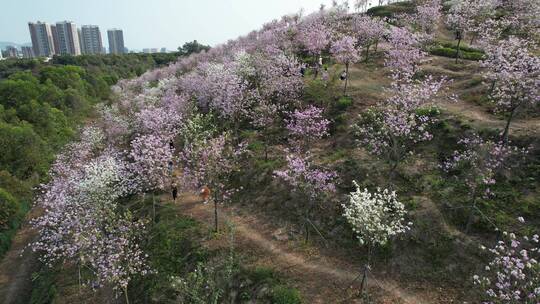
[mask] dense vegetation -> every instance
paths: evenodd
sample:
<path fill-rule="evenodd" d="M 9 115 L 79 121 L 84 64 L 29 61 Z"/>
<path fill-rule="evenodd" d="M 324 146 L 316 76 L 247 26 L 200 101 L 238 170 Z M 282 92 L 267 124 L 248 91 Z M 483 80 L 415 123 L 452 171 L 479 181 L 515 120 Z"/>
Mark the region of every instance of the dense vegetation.
<path fill-rule="evenodd" d="M 47 178 L 46 174 L 55 155 L 68 142 L 73 139 L 79 126 L 93 115 L 93 106 L 100 102 L 110 100 L 112 93 L 110 87 L 120 79 L 127 79 L 142 75 L 145 71 L 175 61 L 178 54 L 130 54 L 119 56 L 114 55 L 100 56 L 55 56 L 49 64 L 40 60 L 12 59 L 0 61 L 0 251 L 0 257 L 9 246 L 11 238 L 27 210 L 33 194 L 32 189 Z"/>

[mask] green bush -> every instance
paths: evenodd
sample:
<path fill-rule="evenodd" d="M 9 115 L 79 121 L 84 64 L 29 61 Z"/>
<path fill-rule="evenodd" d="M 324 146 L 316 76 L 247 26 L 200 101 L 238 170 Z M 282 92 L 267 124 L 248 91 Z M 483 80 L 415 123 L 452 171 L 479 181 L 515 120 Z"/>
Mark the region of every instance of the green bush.
<path fill-rule="evenodd" d="M 440 109 L 434 106 L 429 106 L 431 107 L 425 107 L 417 109 L 416 112 L 417 115 L 421 115 L 431 117 L 435 117 L 440 115 L 441 113 Z"/>
<path fill-rule="evenodd" d="M 302 303 L 302 300 L 300 294 L 298 290 L 281 285 L 280 285 L 273 287 L 272 294 L 272 303 L 275 304 L 298 304 Z"/>
<path fill-rule="evenodd" d="M 12 221 L 14 216 L 18 214 L 20 210 L 20 206 L 16 199 L 9 193 L 5 189 L 0 188 L 0 232 L 4 231 L 12 227 Z"/>
<path fill-rule="evenodd" d="M 396 14 L 405 13 L 413 13 L 415 9 L 415 4 L 410 1 L 403 1 L 401 2 L 393 3 L 388 5 L 378 6 L 368 9 L 366 13 L 371 16 L 382 17 L 391 17 Z"/>
<path fill-rule="evenodd" d="M 41 269 L 37 272 L 32 275 L 32 291 L 31 295 L 30 304 L 47 304 L 52 303 L 55 297 L 57 292 L 56 281 L 56 277 L 58 273 L 58 269 L 50 268 L 44 265 L 41 265 Z"/>
<path fill-rule="evenodd" d="M 428 51 L 433 55 L 454 58 L 456 57 L 457 50 L 455 48 L 451 48 L 442 46 L 437 46 L 432 48 Z M 468 60 L 478 61 L 484 59 L 484 54 L 483 52 L 471 51 L 462 50 L 460 46 L 460 54 L 459 58 L 463 59 Z"/>
<path fill-rule="evenodd" d="M 484 53 L 484 51 L 480 49 L 475 48 L 465 45 L 462 42 L 460 45 L 460 51 L 470 52 L 479 53 Z M 457 47 L 457 43 L 453 42 L 439 42 L 440 46 L 447 48 L 456 49 Z"/>
<path fill-rule="evenodd" d="M 347 96 L 343 96 L 342 98 L 341 96 L 337 103 L 337 105 L 336 105 L 339 110 L 345 110 L 352 105 L 352 100 L 351 98 Z"/>
<path fill-rule="evenodd" d="M 258 267 L 249 272 L 249 276 L 253 281 L 257 283 L 264 282 L 272 281 L 274 278 L 274 273 L 272 269 L 265 267 Z"/>

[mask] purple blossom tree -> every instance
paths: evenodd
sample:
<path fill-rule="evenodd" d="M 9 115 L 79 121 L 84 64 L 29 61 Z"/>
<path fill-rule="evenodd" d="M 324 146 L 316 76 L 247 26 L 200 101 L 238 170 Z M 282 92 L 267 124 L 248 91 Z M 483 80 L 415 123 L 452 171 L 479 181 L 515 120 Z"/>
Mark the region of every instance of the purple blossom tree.
<path fill-rule="evenodd" d="M 440 80 L 434 80 L 431 76 L 422 81 L 410 81 L 404 84 L 394 82 L 389 90 L 389 97 L 385 102 L 381 110 L 371 109 L 360 115 L 360 121 L 356 128 L 361 144 L 366 146 L 370 152 L 386 160 L 390 164 L 389 181 L 391 182 L 399 165 L 418 143 L 431 140 L 433 135 L 428 131 L 435 119 L 426 111 L 420 112 L 421 109 L 428 109 L 435 97 L 441 95 L 442 88 L 447 82 L 444 78 Z"/>
<path fill-rule="evenodd" d="M 286 128 L 290 135 L 293 142 L 299 143 L 298 148 L 301 151 L 308 151 L 310 148 L 313 141 L 324 137 L 325 136 L 329 135 L 328 129 L 330 121 L 323 117 L 323 109 L 313 106 L 309 106 L 303 110 L 297 110 L 288 113 L 289 118 L 286 121 Z"/>
<path fill-rule="evenodd" d="M 483 303 L 493 304 L 512 303 L 519 303 L 532 304 L 537 303 L 540 299 L 540 249 L 538 244 L 540 240 L 538 234 L 531 236 L 518 237 L 516 234 L 503 232 L 503 240 L 498 241 L 496 245 L 492 248 L 486 249 L 493 258 L 485 267 L 482 275 L 473 275 L 473 283 L 483 289 L 484 297 Z M 524 220 L 520 217 L 520 221 Z M 486 250 L 483 246 L 482 249 Z"/>
<path fill-rule="evenodd" d="M 406 82 L 416 74 L 420 65 L 426 59 L 426 53 L 420 49 L 420 41 L 418 36 L 403 28 L 395 27 L 390 31 L 389 40 L 391 47 L 387 52 L 385 61 L 385 65 L 391 69 L 394 81 L 402 81 Z"/>
<path fill-rule="evenodd" d="M 513 118 L 518 111 L 524 108 L 537 106 L 540 100 L 540 58 L 536 56 L 529 50 L 533 45 L 530 41 L 514 37 L 510 37 L 487 49 L 487 59 L 482 62 L 482 65 L 487 68 L 487 72 L 483 76 L 492 83 L 491 98 L 495 105 L 497 111 L 507 114 L 507 122 L 502 136 L 503 142 L 508 142 L 509 129 Z"/>
<path fill-rule="evenodd" d="M 292 187 L 297 194 L 303 197 L 307 200 L 307 204 L 304 208 L 304 217 L 305 239 L 307 243 L 309 237 L 310 225 L 320 234 L 319 229 L 311 222 L 311 214 L 313 210 L 317 205 L 318 200 L 327 193 L 335 192 L 335 188 L 334 181 L 338 175 L 335 172 L 315 167 L 311 160 L 311 156 L 308 152 L 305 156 L 295 153 L 288 153 L 286 157 L 287 165 L 285 169 L 274 171 L 274 176 L 284 181 Z"/>
<path fill-rule="evenodd" d="M 164 190 L 169 188 L 171 184 L 171 179 L 170 164 L 175 162 L 172 151 L 168 145 L 172 137 L 166 137 L 156 134 L 149 134 L 147 135 L 141 135 L 135 138 L 131 143 L 129 157 L 132 162 L 132 171 L 137 173 L 137 183 L 142 191 Z"/>
<path fill-rule="evenodd" d="M 349 65 L 356 62 L 360 59 L 359 52 L 355 45 L 356 43 L 354 38 L 350 36 L 344 36 L 332 44 L 330 51 L 336 60 L 338 62 L 345 65 L 347 78 L 345 80 L 343 92 L 344 96 L 346 94 L 347 86 L 349 78 Z"/>
<path fill-rule="evenodd" d="M 511 168 L 513 164 L 512 159 L 519 154 L 525 153 L 527 151 L 518 149 L 517 147 L 509 146 L 502 142 L 494 142 L 489 140 L 485 140 L 476 135 L 461 139 L 458 143 L 465 148 L 461 151 L 454 151 L 453 156 L 442 164 L 443 171 L 452 172 L 461 171 L 460 179 L 463 180 L 469 191 L 470 195 L 470 211 L 465 230 L 468 234 L 472 225 L 475 213 L 478 212 L 488 220 L 477 206 L 479 198 L 488 198 L 493 195 L 490 187 L 497 183 L 497 177 L 502 171 Z"/>
<path fill-rule="evenodd" d="M 373 18 L 369 16 L 361 14 L 356 16 L 353 20 L 352 31 L 356 37 L 357 41 L 365 50 L 365 54 L 366 62 L 369 58 L 369 51 L 371 46 L 375 45 L 375 53 L 377 50 L 378 44 L 379 42 L 387 32 L 386 25 L 384 20 L 380 19 Z"/>
<path fill-rule="evenodd" d="M 45 210 L 44 214 L 33 222 L 34 226 L 39 230 L 38 239 L 31 245 L 33 250 L 43 253 L 40 258 L 49 265 L 55 262 L 74 262 L 79 268 L 79 284 L 82 284 L 80 270 L 82 266 L 91 269 L 98 285 L 109 284 L 125 293 L 127 302 L 127 288 L 134 275 L 146 275 L 149 269 L 146 263 L 146 257 L 139 246 L 145 228 L 143 220 L 134 220 L 130 214 L 118 210 L 118 199 L 136 191 L 128 164 L 122 161 L 122 153 L 109 149 L 91 159 L 87 159 L 83 165 L 76 163 L 81 159 L 63 158 L 63 160 L 72 159 L 75 163 L 65 163 L 72 169 L 61 171 L 61 174 L 54 175 L 50 183 L 44 187 L 44 192 L 38 202 Z"/>
<path fill-rule="evenodd" d="M 230 136 L 226 133 L 217 137 L 203 140 L 199 142 L 189 143 L 180 153 L 180 161 L 182 165 L 182 169 L 184 185 L 193 189 L 199 189 L 205 185 L 210 189 L 212 200 L 214 204 L 214 213 L 215 231 L 217 232 L 219 228 L 218 223 L 218 204 L 227 202 L 238 189 L 233 188 L 230 183 L 231 179 L 233 173 L 239 170 L 241 156 L 245 151 L 244 145 L 235 146 L 230 143 Z"/>

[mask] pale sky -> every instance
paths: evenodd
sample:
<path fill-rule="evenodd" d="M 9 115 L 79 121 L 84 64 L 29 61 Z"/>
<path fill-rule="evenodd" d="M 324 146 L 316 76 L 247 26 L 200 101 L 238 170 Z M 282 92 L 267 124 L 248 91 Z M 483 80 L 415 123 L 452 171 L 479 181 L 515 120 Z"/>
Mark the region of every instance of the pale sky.
<path fill-rule="evenodd" d="M 287 14 L 295 13 L 302 9 L 306 12 L 311 12 L 319 8 L 321 4 L 330 5 L 332 0 L 0 0 L 0 41 L 23 43 L 31 41 L 27 25 L 29 21 L 44 21 L 50 23 L 66 20 L 74 21 L 79 26 L 89 24 L 99 25 L 104 45 L 108 47 L 106 30 L 110 28 L 123 28 L 125 44 L 129 49 L 156 48 L 165 47 L 169 50 L 173 50 L 187 41 L 197 40 L 202 43 L 213 45 L 221 43 L 260 28 L 262 24 Z"/>

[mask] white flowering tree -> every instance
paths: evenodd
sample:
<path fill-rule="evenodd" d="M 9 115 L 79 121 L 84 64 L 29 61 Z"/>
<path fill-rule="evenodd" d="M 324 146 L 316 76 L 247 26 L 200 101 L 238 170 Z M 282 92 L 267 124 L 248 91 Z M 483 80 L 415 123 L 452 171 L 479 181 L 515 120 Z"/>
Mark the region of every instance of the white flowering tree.
<path fill-rule="evenodd" d="M 356 191 L 350 193 L 349 198 L 349 203 L 342 204 L 344 211 L 343 215 L 347 221 L 351 226 L 361 245 L 365 245 L 368 250 L 367 261 L 362 275 L 361 292 L 367 284 L 367 279 L 372 253 L 373 247 L 386 244 L 392 238 L 408 231 L 413 224 L 410 222 L 406 223 L 404 218 L 407 213 L 404 206 L 397 198 L 396 192 L 378 188 L 376 192 L 372 193 L 365 189 L 362 191 L 357 183 L 353 181 Z"/>

